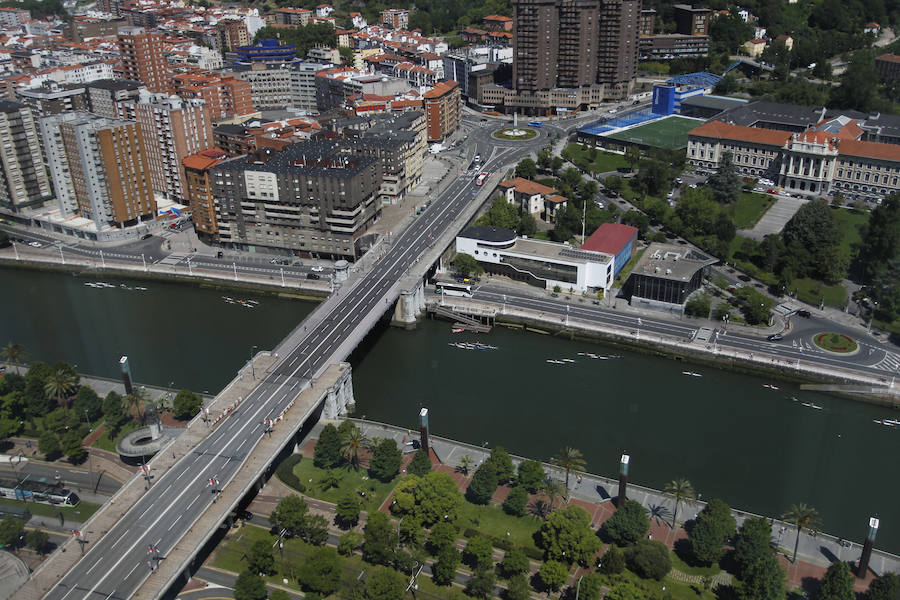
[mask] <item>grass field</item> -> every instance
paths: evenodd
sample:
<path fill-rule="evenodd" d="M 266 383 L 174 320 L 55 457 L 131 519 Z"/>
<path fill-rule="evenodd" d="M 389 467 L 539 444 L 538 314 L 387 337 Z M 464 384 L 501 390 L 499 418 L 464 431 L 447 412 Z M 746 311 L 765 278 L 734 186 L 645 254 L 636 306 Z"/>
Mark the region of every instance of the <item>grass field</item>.
<path fill-rule="evenodd" d="M 586 161 L 590 164 L 590 171 L 594 173 L 603 173 L 616 171 L 621 168 L 625 168 L 628 166 L 623 155 L 603 151 L 598 149 L 595 156 L 594 160 L 591 160 L 591 154 L 590 150 L 584 151 L 580 144 L 568 144 L 566 150 L 573 156 L 573 162 L 577 163 L 578 159 L 582 159 Z"/>
<path fill-rule="evenodd" d="M 685 148 L 687 144 L 687 133 L 700 125 L 701 121 L 684 117 L 672 116 L 644 124 L 625 131 L 614 133 L 607 136 L 611 139 L 671 150 Z"/>
<path fill-rule="evenodd" d="M 114 438 L 109 437 L 110 431 L 106 430 L 92 445 L 92 447 L 112 452 L 116 452 L 116 443 L 126 434 L 140 427 L 139 423 L 135 421 L 129 421 L 122 426 Z"/>
<path fill-rule="evenodd" d="M 307 489 L 304 493 L 308 496 L 329 502 L 336 503 L 349 492 L 357 495 L 362 500 L 363 510 L 376 510 L 384 501 L 396 484 L 396 479 L 389 483 L 384 483 L 372 478 L 368 478 L 366 469 L 361 469 L 357 472 L 353 468 L 341 467 L 333 470 L 340 479 L 339 487 L 324 490 L 320 483 L 326 471 L 315 466 L 312 459 L 305 458 L 294 466 L 293 472 Z"/>
<path fill-rule="evenodd" d="M 616 277 L 614 282 L 615 287 L 621 288 L 624 283 L 627 279 L 630 273 L 645 251 L 646 247 L 637 251 L 634 255 L 625 265 Z"/>
<path fill-rule="evenodd" d="M 753 227 L 765 213 L 775 200 L 773 196 L 768 194 L 763 194 L 743 192 L 740 198 L 731 210 L 731 215 L 736 228 L 739 229 L 749 229 Z"/>
<path fill-rule="evenodd" d="M 845 305 L 847 297 L 847 292 L 843 285 L 839 284 L 833 285 L 827 285 L 817 280 L 809 278 L 794 279 L 791 287 L 796 290 L 797 298 L 802 301 L 817 307 L 824 296 L 825 305 L 841 308 Z"/>
<path fill-rule="evenodd" d="M 64 519 L 83 523 L 100 508 L 100 505 L 89 503 L 82 500 L 76 507 L 65 507 L 54 505 L 20 501 L 11 499 L 1 498 L 0 505 L 26 508 L 36 517 L 49 517 L 56 520 L 60 511 L 63 515 Z M 33 520 L 30 525 L 35 526 Z M 58 525 L 58 519 L 54 522 Z"/>
<path fill-rule="evenodd" d="M 536 517 L 529 515 L 520 518 L 506 514 L 500 505 L 489 505 L 485 506 L 475 505 L 469 502 L 464 502 L 460 509 L 457 524 L 462 532 L 469 528 L 476 529 L 481 533 L 502 539 L 507 537 L 518 546 L 535 548 L 533 535 L 544 521 Z"/>
<path fill-rule="evenodd" d="M 861 229 L 867 224 L 870 213 L 841 208 L 843 209 L 833 209 L 832 211 L 842 236 L 841 249 L 847 257 L 852 257 L 855 252 L 854 248 L 861 242 Z"/>

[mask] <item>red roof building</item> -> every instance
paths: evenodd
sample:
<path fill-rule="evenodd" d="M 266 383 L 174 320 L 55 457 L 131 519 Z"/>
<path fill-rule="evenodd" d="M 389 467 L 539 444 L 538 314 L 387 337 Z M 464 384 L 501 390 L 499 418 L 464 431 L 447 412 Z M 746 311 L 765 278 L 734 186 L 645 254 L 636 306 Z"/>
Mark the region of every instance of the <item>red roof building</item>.
<path fill-rule="evenodd" d="M 636 248 L 638 229 L 631 226 L 612 223 L 607 223 L 602 225 L 582 244 L 581 249 L 590 251 L 606 253 L 614 256 L 614 275 L 617 275 L 633 255 Z"/>

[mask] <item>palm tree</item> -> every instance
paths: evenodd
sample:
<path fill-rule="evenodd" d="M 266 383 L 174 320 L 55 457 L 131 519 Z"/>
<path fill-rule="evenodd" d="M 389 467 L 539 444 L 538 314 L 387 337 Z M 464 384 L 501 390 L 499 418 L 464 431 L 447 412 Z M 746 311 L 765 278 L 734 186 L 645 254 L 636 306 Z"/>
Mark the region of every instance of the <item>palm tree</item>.
<path fill-rule="evenodd" d="M 359 427 L 354 426 L 347 433 L 342 442 L 341 452 L 355 469 L 359 470 L 360 451 L 366 447 L 367 443 L 367 439 Z"/>
<path fill-rule="evenodd" d="M 564 470 L 566 474 L 565 487 L 565 493 L 568 495 L 570 473 L 574 471 L 583 471 L 586 467 L 586 463 L 580 450 L 568 447 L 564 447 L 558 452 L 556 456 L 551 459 L 551 463 Z"/>
<path fill-rule="evenodd" d="M 46 381 L 44 389 L 45 393 L 49 399 L 54 399 L 58 402 L 63 401 L 75 390 L 76 384 L 76 377 L 70 370 L 64 369 L 58 369 L 50 374 Z"/>
<path fill-rule="evenodd" d="M 803 528 L 814 529 L 820 525 L 820 521 L 818 513 L 816 509 L 803 503 L 796 505 L 792 505 L 790 509 L 783 515 L 783 519 L 797 527 L 797 533 L 793 555 L 792 562 L 795 562 L 799 543 L 799 537 Z"/>
<path fill-rule="evenodd" d="M 19 373 L 19 364 L 23 363 L 26 356 L 25 347 L 19 343 L 10 342 L 0 350 L 0 355 L 4 361 L 9 366 L 16 366 L 16 373 Z"/>
<path fill-rule="evenodd" d="M 675 509 L 673 515 L 672 529 L 674 529 L 676 522 L 678 509 L 681 502 L 696 499 L 696 493 L 692 485 L 689 480 L 683 478 L 679 478 L 668 483 L 664 486 L 663 493 L 671 495 L 675 500 Z"/>
<path fill-rule="evenodd" d="M 127 413 L 131 414 L 134 409 L 134 415 L 143 422 L 145 411 L 144 412 L 145 398 L 144 393 L 139 389 L 134 389 L 132 393 L 124 395 L 123 402 Z"/>
<path fill-rule="evenodd" d="M 457 470 L 462 471 L 467 476 L 469 469 L 473 466 L 474 462 L 473 458 L 469 455 L 465 455 L 460 458 Z"/>
<path fill-rule="evenodd" d="M 548 514 L 553 511 L 557 500 L 561 498 L 566 494 L 560 482 L 550 477 L 548 477 L 542 484 L 539 490 L 542 495 L 546 496 L 549 509 L 546 514 Z"/>

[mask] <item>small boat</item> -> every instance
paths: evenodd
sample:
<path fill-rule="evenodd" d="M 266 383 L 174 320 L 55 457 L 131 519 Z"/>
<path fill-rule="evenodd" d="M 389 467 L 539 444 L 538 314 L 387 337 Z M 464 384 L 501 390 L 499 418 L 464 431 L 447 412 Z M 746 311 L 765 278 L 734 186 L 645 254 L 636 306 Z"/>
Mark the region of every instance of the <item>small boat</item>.
<path fill-rule="evenodd" d="M 873 420 L 874 423 L 882 425 L 888 427 L 892 428 L 900 426 L 900 421 L 888 419 L 879 419 L 877 420 Z"/>
<path fill-rule="evenodd" d="M 578 352 L 577 355 L 580 356 L 588 356 L 590 355 L 583 352 Z"/>
<path fill-rule="evenodd" d="M 569 363 L 573 363 L 577 362 L 577 361 L 573 359 L 565 358 L 566 359 L 561 359 L 563 363 L 564 362 Z"/>
<path fill-rule="evenodd" d="M 794 396 L 789 396 L 785 398 L 788 399 L 794 402 L 798 402 L 798 399 Z"/>
<path fill-rule="evenodd" d="M 588 353 L 587 356 L 592 359 L 598 359 L 602 358 L 605 359 L 605 357 L 600 357 L 599 355 L 591 353 Z"/>
<path fill-rule="evenodd" d="M 135 287 L 134 289 L 138 291 L 146 291 L 149 289 L 145 287 Z"/>
<path fill-rule="evenodd" d="M 695 377 L 702 377 L 702 374 L 690 371 L 682 371 L 682 374 Z"/>
<path fill-rule="evenodd" d="M 605 357 L 608 359 L 617 359 L 621 358 L 621 355 L 615 354 Z"/>
<path fill-rule="evenodd" d="M 823 410 L 823 407 L 811 402 L 805 402 L 800 404 L 805 407 L 810 408 L 817 410 Z"/>
<path fill-rule="evenodd" d="M 773 390 L 779 390 L 780 388 L 771 384 L 763 384 L 762 387 Z"/>
<path fill-rule="evenodd" d="M 547 363 L 556 364 L 565 364 L 563 361 L 554 359 L 547 359 L 546 361 Z"/>
<path fill-rule="evenodd" d="M 457 334 L 455 333 L 461 333 L 465 331 L 465 329 L 463 328 L 452 328 L 451 331 L 451 333 Z"/>

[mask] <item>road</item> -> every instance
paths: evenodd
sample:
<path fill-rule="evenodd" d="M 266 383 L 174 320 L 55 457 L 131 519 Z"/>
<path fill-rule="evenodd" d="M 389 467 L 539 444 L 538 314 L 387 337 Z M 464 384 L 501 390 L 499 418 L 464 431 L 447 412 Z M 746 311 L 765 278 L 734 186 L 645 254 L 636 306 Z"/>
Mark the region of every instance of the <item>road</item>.
<path fill-rule="evenodd" d="M 474 197 L 478 190 L 470 174 L 458 176 L 432 204 L 394 239 L 383 257 L 346 289 L 339 289 L 316 310 L 316 320 L 294 330 L 277 350 L 278 362 L 256 388 L 221 425 L 206 437 L 195 449 L 154 481 L 147 492 L 100 541 L 90 544 L 86 555 L 45 597 L 51 600 L 96 599 L 129 598 L 149 575 L 152 564 L 147 555 L 148 546 L 155 546 L 163 560 L 190 527 L 215 499 L 216 491 L 229 483 L 265 432 L 263 420 L 280 414 L 309 381 L 330 364 L 342 361 L 350 351 L 344 341 L 372 314 L 382 314 L 399 294 L 399 280 Z M 487 127 L 474 131 L 466 147 L 469 157 L 482 153 L 484 169 L 493 173 L 547 141 L 549 135 L 561 131 L 553 127 L 545 127 L 538 138 L 525 143 L 491 141 Z"/>
<path fill-rule="evenodd" d="M 19 479 L 26 477 L 31 481 L 36 481 L 52 485 L 58 482 L 67 487 L 93 492 L 96 485 L 96 493 L 104 495 L 112 495 L 121 487 L 121 483 L 109 476 L 99 473 L 99 485 L 97 472 L 91 472 L 79 469 L 60 467 L 56 465 L 30 461 L 20 466 L 16 465 L 0 465 L 0 478 Z"/>

